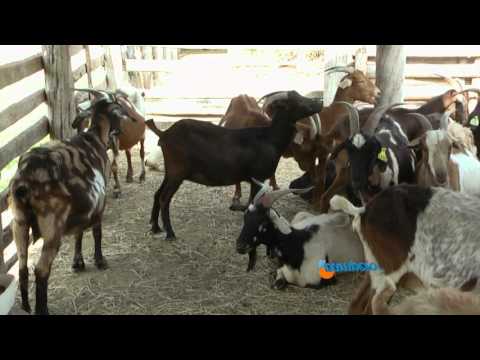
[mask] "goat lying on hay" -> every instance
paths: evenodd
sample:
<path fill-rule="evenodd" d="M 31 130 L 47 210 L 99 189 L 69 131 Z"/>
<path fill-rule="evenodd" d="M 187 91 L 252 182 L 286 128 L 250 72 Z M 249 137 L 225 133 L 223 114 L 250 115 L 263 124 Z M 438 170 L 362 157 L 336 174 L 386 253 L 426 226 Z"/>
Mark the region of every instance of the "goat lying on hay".
<path fill-rule="evenodd" d="M 36 284 L 36 314 L 48 314 L 47 299 L 48 281 L 52 264 L 59 249 L 63 235 L 75 235 L 75 253 L 72 266 L 74 270 L 83 270 L 85 266 L 82 254 L 82 240 L 84 231 L 91 226 L 95 244 L 95 265 L 100 269 L 106 268 L 107 264 L 102 254 L 101 246 L 102 234 L 102 218 L 106 202 L 106 187 L 110 165 L 107 153 L 107 148 L 111 137 L 119 134 L 121 122 L 125 120 L 123 112 L 113 96 L 105 93 L 94 92 L 95 96 L 92 106 L 92 116 L 91 125 L 88 131 L 80 133 L 65 141 L 55 141 L 43 146 L 35 148 L 21 156 L 18 165 L 18 169 L 9 186 L 9 204 L 13 214 L 12 229 L 19 260 L 19 278 L 23 310 L 31 312 L 28 297 L 28 270 L 27 266 L 28 254 L 29 232 L 31 227 L 34 242 L 41 236 L 44 242 L 40 258 L 35 268 Z M 71 125 L 76 128 L 81 125 L 76 121 Z"/>

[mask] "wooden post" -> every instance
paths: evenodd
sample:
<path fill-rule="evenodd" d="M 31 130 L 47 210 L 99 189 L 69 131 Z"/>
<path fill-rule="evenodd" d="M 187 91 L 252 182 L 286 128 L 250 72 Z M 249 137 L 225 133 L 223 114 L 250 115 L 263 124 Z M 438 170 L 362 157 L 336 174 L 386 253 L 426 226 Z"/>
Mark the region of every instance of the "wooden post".
<path fill-rule="evenodd" d="M 333 102 L 340 80 L 347 74 L 343 73 L 334 72 L 336 73 L 332 73 L 324 74 L 324 91 L 323 100 L 324 106 L 329 106 Z M 329 68 L 333 66 L 345 66 L 352 63 L 352 54 L 344 52 L 341 53 L 331 48 L 327 48 L 325 55 L 325 69 Z"/>
<path fill-rule="evenodd" d="M 53 139 L 65 139 L 73 136 L 74 132 L 71 124 L 75 116 L 75 107 L 73 93 L 73 81 L 69 51 L 69 45 L 42 45 L 45 76 L 45 87 L 48 109 L 48 116 L 50 124 L 50 137 Z"/>
<path fill-rule="evenodd" d="M 380 99 L 378 105 L 391 104 L 398 102 L 402 102 L 404 97 L 403 93 L 404 77 L 404 73 L 406 62 L 406 55 L 403 45 L 377 45 L 376 56 L 376 85 L 381 91 Z"/>
<path fill-rule="evenodd" d="M 123 80 L 122 60 L 121 49 L 119 45 L 107 45 L 103 46 L 105 53 L 105 60 L 107 76 L 107 80 L 108 88 L 111 90 L 117 89 L 117 88 L 122 86 Z"/>
<path fill-rule="evenodd" d="M 159 85 L 160 77 L 159 79 L 160 74 L 158 72 L 154 72 L 152 73 L 153 81 L 153 87 L 155 87 Z M 157 46 L 152 46 L 152 59 L 160 59 L 160 57 L 159 50 Z"/>

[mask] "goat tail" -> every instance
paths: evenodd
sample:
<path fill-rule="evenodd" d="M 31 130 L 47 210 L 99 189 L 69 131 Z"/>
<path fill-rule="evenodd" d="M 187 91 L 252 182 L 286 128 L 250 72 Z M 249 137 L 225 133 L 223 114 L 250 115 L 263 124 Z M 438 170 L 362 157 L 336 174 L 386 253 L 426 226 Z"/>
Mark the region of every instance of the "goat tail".
<path fill-rule="evenodd" d="M 330 206 L 332 210 L 337 211 L 342 211 L 350 215 L 355 217 L 365 212 L 365 207 L 356 207 L 348 200 L 345 197 L 337 195 L 335 195 L 331 198 L 330 202 Z"/>
<path fill-rule="evenodd" d="M 160 141 L 162 140 L 164 133 L 164 132 L 157 128 L 153 119 L 150 119 L 145 122 L 145 123 L 148 128 L 159 137 Z"/>

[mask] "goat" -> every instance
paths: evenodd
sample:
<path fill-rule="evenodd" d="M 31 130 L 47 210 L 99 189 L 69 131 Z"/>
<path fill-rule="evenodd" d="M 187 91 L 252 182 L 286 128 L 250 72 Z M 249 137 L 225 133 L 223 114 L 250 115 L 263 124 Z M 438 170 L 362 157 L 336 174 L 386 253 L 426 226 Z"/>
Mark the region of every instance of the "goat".
<path fill-rule="evenodd" d="M 358 262 L 363 260 L 364 256 L 360 242 L 352 230 L 349 217 L 344 214 L 324 214 L 317 217 L 307 213 L 300 213 L 296 215 L 291 224 L 271 207 L 275 201 L 287 194 L 293 192 L 302 192 L 306 190 L 290 189 L 271 191 L 267 184 L 258 183 L 262 187 L 244 214 L 244 223 L 236 244 L 237 252 L 241 254 L 250 253 L 260 244 L 264 244 L 272 248 L 274 253 L 279 259 L 283 266 L 278 269 L 273 287 L 277 289 L 284 288 L 288 282 L 302 287 L 313 287 L 317 288 L 334 283 L 334 278 L 326 280 L 321 278 L 319 274 L 319 261 L 345 262 L 350 261 Z"/>
<path fill-rule="evenodd" d="M 237 129 L 255 127 L 267 127 L 271 125 L 271 121 L 269 117 L 264 114 L 254 98 L 246 95 L 241 95 L 232 99 L 225 114 L 220 121 L 219 126 L 232 129 Z M 230 209 L 234 211 L 243 211 L 247 207 L 240 205 L 241 191 L 241 184 L 238 182 L 235 186 L 235 191 Z M 270 183 L 274 189 L 278 189 L 278 186 L 276 182 L 275 175 L 270 178 Z"/>
<path fill-rule="evenodd" d="M 295 91 L 278 94 L 275 101 L 271 127 L 236 129 L 229 129 L 201 121 L 189 119 L 183 119 L 177 122 L 165 131 L 160 131 L 152 120 L 146 121 L 147 125 L 159 138 L 158 145 L 162 148 L 165 164 L 165 176 L 162 184 L 155 194 L 150 220 L 151 232 L 155 234 L 162 231 L 158 223 L 159 214 L 161 209 L 162 219 L 166 232 L 166 240 L 176 239 L 170 222 L 169 207 L 171 199 L 184 180 L 190 181 L 208 186 L 226 186 L 235 184 L 242 181 L 250 181 L 250 201 L 258 190 L 258 186 L 250 180 L 253 177 L 262 181 L 274 174 L 280 158 L 293 137 L 295 129 L 294 124 L 300 119 L 320 111 L 323 105 L 317 101 L 303 97 Z"/>
<path fill-rule="evenodd" d="M 403 300 L 400 304 L 390 307 L 387 304 L 388 300 L 392 297 L 396 289 L 395 285 L 386 277 L 386 286 L 383 291 L 374 295 L 372 302 L 372 311 L 374 315 L 480 315 L 480 298 L 478 295 L 460 291 L 456 289 L 448 288 L 430 289 L 420 292 L 414 296 L 410 296 Z"/>
<path fill-rule="evenodd" d="M 365 279 L 350 305 L 349 313 L 372 313 L 372 296 L 383 292 L 388 277 L 395 285 L 405 273 L 410 272 L 417 276 L 426 287 L 450 287 L 467 291 L 475 289 L 480 272 L 480 235 L 476 228 L 476 220 L 480 215 L 480 199 L 475 196 L 438 187 L 428 188 L 407 184 L 401 184 L 383 190 L 363 207 L 355 207 L 346 198 L 336 195 L 331 200 L 331 210 L 340 210 L 354 217 L 352 227 L 361 240 L 367 261 L 378 264 L 382 271 L 372 271 Z"/>
<path fill-rule="evenodd" d="M 480 158 L 480 152 L 479 154 L 480 148 L 480 101 L 478 101 L 473 111 L 469 114 L 466 122 L 464 125 L 469 128 L 472 132 L 474 137 L 474 142 L 476 146 L 477 150 L 476 156 Z M 463 91 L 465 92 L 475 92 L 478 96 L 477 100 L 480 100 L 480 89 L 473 88 L 469 89 Z"/>
<path fill-rule="evenodd" d="M 346 149 L 350 163 L 351 183 L 354 192 L 358 194 L 363 203 L 367 202 L 374 195 L 386 187 L 405 182 L 410 183 L 415 183 L 415 157 L 413 152 L 409 147 L 408 139 L 399 124 L 388 116 L 383 117 L 388 106 L 378 107 L 372 114 L 359 132 L 358 113 L 349 121 L 357 123 L 350 126 L 354 129 L 350 138 L 338 146 L 332 154 L 332 158 L 336 157 L 341 150 Z"/>
<path fill-rule="evenodd" d="M 120 131 L 121 122 L 125 120 L 123 113 L 115 98 L 108 94 L 90 90 L 95 96 L 92 106 L 92 116 L 91 125 L 87 132 L 82 132 L 65 141 L 53 141 L 46 145 L 32 149 L 20 157 L 17 171 L 9 185 L 9 205 L 13 213 L 12 229 L 19 260 L 19 278 L 23 310 L 31 312 L 28 297 L 28 270 L 27 266 L 28 254 L 29 230 L 32 229 L 34 243 L 41 236 L 44 242 L 40 258 L 35 268 L 36 284 L 36 301 L 35 310 L 36 314 L 48 314 L 47 299 L 48 281 L 52 264 L 61 244 L 62 236 L 75 235 L 75 251 L 72 268 L 76 270 L 84 270 L 85 266 L 82 254 L 82 240 L 84 231 L 91 226 L 95 244 L 94 260 L 97 268 L 102 269 L 107 268 L 107 263 L 102 254 L 101 246 L 102 232 L 102 217 L 106 202 L 107 175 L 110 167 L 107 151 L 110 136 L 116 136 Z M 80 125 L 78 121 L 71 124 L 75 129 Z"/>
<path fill-rule="evenodd" d="M 480 194 L 480 185 L 477 180 L 480 175 L 480 163 L 474 154 L 476 153 L 476 149 L 473 143 L 473 136 L 470 130 L 455 122 L 449 122 L 449 111 L 442 116 L 440 128 L 436 130 L 429 130 L 419 138 L 414 140 L 410 144 L 411 147 L 418 147 L 420 151 L 419 159 L 416 166 L 416 171 L 417 184 L 425 187 L 432 186 L 437 186 L 446 187 L 454 190 L 466 192 L 472 194 Z"/>
<path fill-rule="evenodd" d="M 366 75 L 352 66 L 336 66 L 325 70 L 325 72 L 343 72 L 347 74 L 341 79 L 332 104 L 322 109 L 318 116 L 302 120 L 298 123 L 303 125 L 303 129 L 299 129 L 297 135 L 283 157 L 294 157 L 300 168 L 311 175 L 315 186 L 312 201 L 315 210 L 322 209 L 323 203 L 321 199 L 325 189 L 325 169 L 328 156 L 334 146 L 334 142 L 340 143 L 345 140 L 347 131 L 344 127 L 337 126 L 338 121 L 348 112 L 342 103 L 353 104 L 354 101 L 361 101 L 374 104 L 381 92 Z M 263 105 L 264 112 L 270 114 L 268 95 Z M 336 164 L 337 171 L 341 167 Z"/>
<path fill-rule="evenodd" d="M 122 87 L 113 92 L 102 90 L 96 90 L 100 93 L 105 93 L 118 98 L 125 112 L 129 113 L 131 108 L 135 108 L 142 116 L 133 121 L 130 116 L 126 117 L 121 124 L 122 131 L 120 135 L 112 139 L 114 142 L 114 155 L 112 163 L 112 170 L 114 177 L 115 184 L 113 193 L 114 197 L 119 197 L 121 193 L 121 186 L 118 177 L 118 166 L 117 164 L 118 150 L 124 150 L 127 158 L 127 173 L 126 182 L 129 183 L 133 182 L 133 168 L 131 158 L 131 148 L 138 143 L 140 143 L 140 156 L 142 169 L 139 178 L 140 183 L 145 181 L 145 166 L 144 162 L 145 156 L 144 142 L 145 138 L 145 125 L 143 118 L 145 115 L 144 94 L 133 88 L 126 87 Z M 86 127 L 86 121 L 91 115 L 89 108 L 90 101 L 86 101 L 77 106 L 77 116 L 76 121 L 80 122 L 77 131 L 82 132 Z"/>

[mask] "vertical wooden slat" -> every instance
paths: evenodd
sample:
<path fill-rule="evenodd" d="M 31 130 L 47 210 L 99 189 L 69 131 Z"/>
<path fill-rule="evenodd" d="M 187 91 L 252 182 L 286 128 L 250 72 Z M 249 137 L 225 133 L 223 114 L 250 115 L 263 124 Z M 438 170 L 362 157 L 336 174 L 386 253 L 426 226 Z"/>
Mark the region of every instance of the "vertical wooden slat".
<path fill-rule="evenodd" d="M 403 95 L 404 73 L 406 62 L 406 55 L 403 45 L 377 45 L 376 62 L 376 85 L 381 91 L 381 93 L 378 106 L 379 105 L 391 104 L 399 102 L 403 102 Z"/>
<path fill-rule="evenodd" d="M 84 45 L 86 58 L 86 66 L 87 72 L 88 84 L 89 88 L 93 88 L 92 73 L 92 60 L 89 45 Z"/>
<path fill-rule="evenodd" d="M 355 69 L 362 71 L 365 74 L 367 74 L 367 60 L 368 58 L 367 53 L 366 46 L 363 46 L 356 51 L 355 56 Z"/>
<path fill-rule="evenodd" d="M 155 87 L 159 85 L 160 78 L 159 77 L 160 74 L 158 72 L 154 72 L 152 73 L 153 87 Z M 159 48 L 156 46 L 152 46 L 152 59 L 157 60 L 155 59 L 159 59 L 160 54 L 159 53 Z"/>
<path fill-rule="evenodd" d="M 3 231 L 2 220 L 1 216 L 2 212 L 0 210 L 0 274 L 6 273 L 7 270 L 5 264 L 4 259 L 3 238 Z M 0 180 L 1 178 L 1 170 L 0 172 Z"/>
<path fill-rule="evenodd" d="M 75 107 L 72 87 L 74 86 L 68 45 L 42 45 L 45 71 L 45 87 L 48 109 L 48 116 L 50 124 L 50 136 L 54 139 L 65 139 L 71 137 L 74 133 L 71 124 L 75 115 Z"/>

